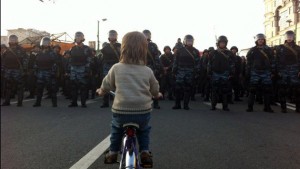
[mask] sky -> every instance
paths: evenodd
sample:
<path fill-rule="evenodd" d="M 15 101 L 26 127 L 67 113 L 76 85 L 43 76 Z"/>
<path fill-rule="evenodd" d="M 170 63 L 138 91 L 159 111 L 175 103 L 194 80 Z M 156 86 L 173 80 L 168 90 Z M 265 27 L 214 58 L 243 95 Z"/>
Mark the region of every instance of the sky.
<path fill-rule="evenodd" d="M 32 28 L 48 32 L 52 34 L 66 32 L 73 37 L 76 31 L 81 31 L 85 34 L 86 44 L 90 41 L 97 41 L 97 21 L 100 20 L 100 43 L 107 41 L 109 30 L 113 29 L 118 32 L 118 41 L 121 42 L 123 37 L 127 32 L 136 31 L 150 30 L 152 34 L 152 41 L 157 44 L 161 52 L 164 46 L 168 45 L 172 48 L 175 44 L 178 38 L 183 39 L 185 35 L 190 34 L 195 38 L 194 46 L 201 51 L 211 46 L 215 46 L 216 41 L 215 36 L 226 35 L 229 41 L 228 48 L 234 45 L 241 49 L 248 48 L 254 45 L 254 41 L 253 37 L 258 33 L 264 33 L 264 0 L 150 0 L 55 0 L 55 3 L 51 2 L 47 2 L 43 3 L 38 0 L 1 0 L 1 36 L 7 35 L 7 29 L 26 28 L 24 29 Z M 108 21 L 101 21 L 104 17 Z"/>

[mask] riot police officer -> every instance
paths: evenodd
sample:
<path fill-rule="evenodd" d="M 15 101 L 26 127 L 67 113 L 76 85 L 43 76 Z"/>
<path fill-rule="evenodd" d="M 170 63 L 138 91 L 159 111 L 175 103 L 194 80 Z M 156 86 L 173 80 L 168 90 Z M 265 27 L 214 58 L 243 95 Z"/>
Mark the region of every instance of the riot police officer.
<path fill-rule="evenodd" d="M 215 50 L 211 53 L 211 57 L 208 64 L 208 74 L 211 78 L 212 92 L 211 106 L 212 106 L 211 110 L 215 110 L 218 100 L 222 100 L 223 108 L 224 111 L 229 111 L 228 104 L 228 95 L 232 93 L 231 88 L 230 82 L 229 81 L 232 77 L 234 73 L 234 64 L 233 53 L 229 50 L 228 50 L 226 46 L 227 46 L 228 40 L 226 36 L 220 36 L 217 41 L 217 50 Z"/>
<path fill-rule="evenodd" d="M 40 107 L 43 94 L 44 88 L 48 89 L 50 94 L 50 98 L 52 99 L 52 105 L 53 107 L 57 107 L 57 94 L 56 96 L 57 90 L 57 81 L 56 77 L 57 73 L 56 55 L 55 54 L 52 50 L 50 44 L 51 46 L 51 41 L 49 37 L 43 37 L 40 44 L 42 50 L 38 52 L 36 56 L 34 67 L 37 80 L 37 98 L 35 103 L 32 107 Z"/>
<path fill-rule="evenodd" d="M 287 111 L 286 100 L 287 94 L 288 96 L 289 91 L 293 91 L 291 93 L 295 94 L 296 98 L 295 97 L 296 105 L 296 112 L 300 113 L 300 48 L 295 42 L 295 33 L 292 31 L 287 31 L 285 34 L 285 43 L 281 45 L 276 48 L 276 63 L 277 71 L 279 78 L 278 83 L 279 87 L 279 91 L 278 93 L 279 99 L 281 106 L 281 111 L 284 113 L 288 112 Z"/>
<path fill-rule="evenodd" d="M 34 98 L 36 94 L 36 78 L 34 70 L 34 65 L 36 61 L 36 57 L 40 50 L 40 44 L 35 44 L 29 56 L 28 63 L 28 70 L 27 83 L 27 87 L 29 91 L 29 96 L 25 97 L 28 98 Z"/>
<path fill-rule="evenodd" d="M 209 52 L 206 48 L 203 52 L 201 57 L 200 60 L 200 90 L 202 97 L 204 97 L 204 100 L 207 101 L 209 100 L 209 92 L 205 91 L 207 90 L 206 87 L 208 85 L 209 81 L 207 79 L 207 66 L 209 58 Z"/>
<path fill-rule="evenodd" d="M 101 49 L 102 57 L 101 64 L 102 62 L 102 77 L 104 77 L 106 76 L 113 65 L 119 62 L 120 58 L 120 52 L 121 44 L 117 42 L 118 34 L 115 30 L 110 30 L 108 39 L 109 43 L 108 43 Z M 103 103 L 101 107 L 102 108 L 110 107 L 109 106 L 109 100 L 110 96 L 109 94 L 105 94 L 103 98 Z"/>
<path fill-rule="evenodd" d="M 248 112 L 252 112 L 255 99 L 255 96 L 260 89 L 264 98 L 264 111 L 272 113 L 274 111 L 271 109 L 270 102 L 270 98 L 272 91 L 272 86 L 271 73 L 274 73 L 275 69 L 274 58 L 272 49 L 266 45 L 266 38 L 264 34 L 257 34 L 255 39 L 256 41 L 255 42 L 256 46 L 251 48 L 247 54 L 247 64 L 246 75 L 250 82 L 249 91 L 248 109 L 247 110 Z"/>
<path fill-rule="evenodd" d="M 80 91 L 81 103 L 81 107 L 86 108 L 87 87 L 88 79 L 90 75 L 91 72 L 90 67 L 90 61 L 91 49 L 87 46 L 83 44 L 84 40 L 84 34 L 81 32 L 76 32 L 75 35 L 75 41 L 76 45 L 75 46 L 71 48 L 70 53 L 69 65 L 70 71 L 69 69 L 70 75 L 71 85 L 72 101 L 69 107 L 77 107 L 78 105 L 77 103 L 78 91 Z"/>
<path fill-rule="evenodd" d="M 167 91 L 168 95 L 168 99 L 171 100 L 173 100 L 173 85 L 174 87 L 172 72 L 172 68 L 174 61 L 174 55 L 172 54 L 170 46 L 165 46 L 164 49 L 164 54 L 160 56 L 160 61 L 163 67 L 163 74 L 161 78 L 161 85 L 160 83 L 161 89 L 161 93 L 163 94 L 163 98 L 165 98 L 165 94 Z"/>
<path fill-rule="evenodd" d="M 178 49 L 178 50 L 174 56 L 175 56 L 175 58 L 173 68 L 173 73 L 175 76 L 175 95 L 176 99 L 175 100 L 175 104 L 172 109 L 181 109 L 181 98 L 183 97 L 184 108 L 185 110 L 189 110 L 189 103 L 191 95 L 192 89 L 192 83 L 194 79 L 194 77 L 200 73 L 200 62 L 199 51 L 195 48 L 193 47 L 194 39 L 192 35 L 186 35 L 184 38 L 184 47 Z"/>
<path fill-rule="evenodd" d="M 152 42 L 151 37 L 151 32 L 148 30 L 144 30 L 143 33 L 146 37 L 148 42 L 147 62 L 147 66 L 152 69 L 153 72 L 156 78 L 159 82 L 162 80 L 160 80 L 162 73 L 162 67 L 160 63 L 159 57 L 161 54 L 161 53 L 158 48 L 156 44 Z M 161 109 L 160 108 L 159 104 L 158 99 L 153 99 L 153 108 L 157 109 Z"/>
<path fill-rule="evenodd" d="M 2 106 L 6 106 L 10 105 L 10 99 L 14 88 L 17 88 L 18 101 L 17 106 L 20 107 L 22 106 L 24 91 L 24 72 L 27 71 L 28 62 L 27 59 L 27 55 L 22 47 L 18 45 L 18 37 L 15 35 L 10 35 L 9 38 L 9 46 L 6 51 L 2 54 L 2 59 L 3 65 L 6 90 L 5 96 L 5 100 L 2 105 Z"/>
<path fill-rule="evenodd" d="M 242 61 L 241 57 L 237 55 L 238 52 L 238 48 L 236 46 L 232 46 L 230 49 L 230 50 L 233 54 L 234 57 L 235 71 L 232 81 L 232 85 L 234 92 L 234 101 L 243 101 L 240 98 L 241 83 L 242 67 Z M 232 99 L 231 97 L 230 99 Z"/>
<path fill-rule="evenodd" d="M 94 49 L 92 49 L 91 62 L 91 69 L 92 75 L 90 79 L 90 85 L 91 95 L 91 99 L 95 99 L 96 89 L 100 87 L 99 84 L 100 86 L 100 79 L 99 74 L 100 70 L 99 72 L 100 67 L 99 64 L 100 66 L 99 58 L 100 57 L 96 56 L 96 50 Z"/>

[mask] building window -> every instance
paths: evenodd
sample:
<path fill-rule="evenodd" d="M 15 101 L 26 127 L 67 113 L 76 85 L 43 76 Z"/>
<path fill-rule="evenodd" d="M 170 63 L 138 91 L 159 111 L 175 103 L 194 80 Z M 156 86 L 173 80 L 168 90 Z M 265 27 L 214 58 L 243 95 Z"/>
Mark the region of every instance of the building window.
<path fill-rule="evenodd" d="M 276 0 L 275 3 L 275 7 L 277 7 L 281 5 L 282 5 L 282 0 Z"/>
<path fill-rule="evenodd" d="M 288 10 L 287 10 L 285 11 L 284 11 L 280 13 L 279 24 L 279 29 L 282 30 L 289 26 L 288 19 L 289 13 L 288 15 Z"/>

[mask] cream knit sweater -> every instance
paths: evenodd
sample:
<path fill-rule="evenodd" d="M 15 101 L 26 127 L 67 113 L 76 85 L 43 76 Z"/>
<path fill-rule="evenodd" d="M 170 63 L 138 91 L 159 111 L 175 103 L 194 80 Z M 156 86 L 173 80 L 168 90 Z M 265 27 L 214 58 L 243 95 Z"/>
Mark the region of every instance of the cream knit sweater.
<path fill-rule="evenodd" d="M 103 91 L 108 92 L 111 90 L 115 90 L 115 98 L 112 107 L 112 112 L 122 114 L 143 114 L 148 113 L 152 111 L 152 96 L 157 96 L 159 92 L 159 85 L 151 69 L 146 66 L 142 65 L 134 65 L 132 64 L 116 63 L 110 70 L 103 80 L 101 88 Z"/>

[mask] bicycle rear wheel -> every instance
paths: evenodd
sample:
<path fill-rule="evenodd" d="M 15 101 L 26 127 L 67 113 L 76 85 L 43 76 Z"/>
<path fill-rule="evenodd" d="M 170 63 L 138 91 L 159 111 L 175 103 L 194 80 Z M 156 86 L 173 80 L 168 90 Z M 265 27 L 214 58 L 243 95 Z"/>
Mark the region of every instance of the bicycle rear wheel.
<path fill-rule="evenodd" d="M 125 169 L 136 169 L 137 167 L 137 161 L 135 153 L 133 150 L 128 151 L 126 152 L 125 163 Z"/>

